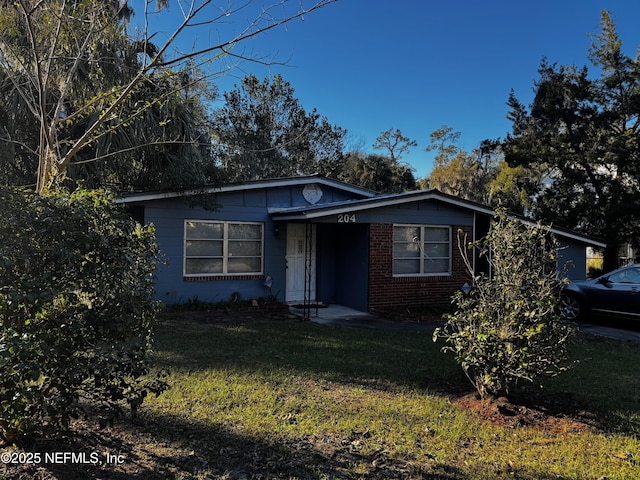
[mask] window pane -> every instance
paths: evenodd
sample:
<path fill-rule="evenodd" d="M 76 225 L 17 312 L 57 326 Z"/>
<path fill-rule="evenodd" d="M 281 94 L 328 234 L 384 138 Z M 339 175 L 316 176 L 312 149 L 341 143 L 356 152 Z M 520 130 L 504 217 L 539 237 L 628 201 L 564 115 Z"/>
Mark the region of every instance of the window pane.
<path fill-rule="evenodd" d="M 449 258 L 449 244 L 425 244 L 424 249 L 424 256 L 427 258 L 439 257 L 440 258 Z"/>
<path fill-rule="evenodd" d="M 186 238 L 198 238 L 221 239 L 223 238 L 223 233 L 224 229 L 222 223 L 198 222 L 186 222 Z"/>
<path fill-rule="evenodd" d="M 432 260 L 428 259 L 424 261 L 424 274 L 443 273 L 449 273 L 449 258 L 445 259 L 438 259 Z"/>
<path fill-rule="evenodd" d="M 254 239 L 258 240 L 262 238 L 262 225 L 244 224 L 229 224 L 228 231 L 229 239 Z"/>
<path fill-rule="evenodd" d="M 187 274 L 218 274 L 223 272 L 223 263 L 222 259 L 186 259 L 185 272 Z"/>
<path fill-rule="evenodd" d="M 638 283 L 640 280 L 640 269 L 628 269 L 618 272 L 614 274 L 609 277 L 609 281 L 613 283 Z"/>
<path fill-rule="evenodd" d="M 416 226 L 394 226 L 394 242 L 420 243 L 420 228 Z"/>
<path fill-rule="evenodd" d="M 449 242 L 449 235 L 450 231 L 449 228 L 442 228 L 426 227 L 424 230 L 424 242 Z"/>
<path fill-rule="evenodd" d="M 261 258 L 228 258 L 228 273 L 256 273 L 261 272 Z"/>
<path fill-rule="evenodd" d="M 223 241 L 207 241 L 199 240 L 201 241 L 187 240 L 186 243 L 186 256 L 216 256 L 221 257 L 223 254 Z"/>
<path fill-rule="evenodd" d="M 420 249 L 418 244 L 401 244 L 396 243 L 394 246 L 394 258 L 411 258 L 420 256 Z"/>
<path fill-rule="evenodd" d="M 394 260 L 393 265 L 393 274 L 399 275 L 414 274 L 420 274 L 420 262 L 419 258 L 414 260 Z"/>
<path fill-rule="evenodd" d="M 262 246 L 261 242 L 249 241 L 229 241 L 228 246 L 228 252 L 229 256 L 260 256 L 261 254 Z"/>

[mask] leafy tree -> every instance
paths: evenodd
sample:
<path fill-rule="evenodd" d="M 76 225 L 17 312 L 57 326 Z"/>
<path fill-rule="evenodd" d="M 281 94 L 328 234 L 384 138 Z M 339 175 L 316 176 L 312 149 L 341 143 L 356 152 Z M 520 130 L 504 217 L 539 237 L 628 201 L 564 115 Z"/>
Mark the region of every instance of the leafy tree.
<path fill-rule="evenodd" d="M 80 399 L 96 400 L 112 407 L 125 400 L 135 411 L 149 391 L 161 391 L 163 383 L 145 379 L 154 317 L 152 276 L 157 252 L 152 228 L 142 228 L 115 206 L 103 192 L 64 191 L 65 179 L 82 180 L 90 187 L 108 185 L 123 188 L 173 186 L 200 182 L 206 171 L 210 145 L 205 102 L 210 89 L 201 87 L 212 71 L 200 72 L 202 65 L 221 56 L 242 60 L 252 60 L 233 48 L 248 39 L 335 1 L 320 0 L 307 9 L 298 1 L 292 14 L 285 0 L 259 13 L 239 34 L 192 52 L 170 56 L 174 44 L 191 26 L 227 22 L 249 6 L 213 8 L 212 0 L 181 2 L 183 16 L 164 45 L 153 45 L 148 10 L 152 2 L 144 2 L 143 36 L 135 40 L 128 35 L 126 21 L 132 12 L 126 1 L 0 0 L 0 201 L 5 211 L 0 220 L 0 437 L 12 442 L 30 434 L 68 427 L 69 418 L 78 411 Z M 36 184 L 36 192 L 8 190 L 3 184 Z M 167 7 L 167 0 L 156 0 L 157 7 Z"/>
<path fill-rule="evenodd" d="M 537 191 L 542 182 L 543 176 L 541 172 L 534 168 L 521 166 L 511 167 L 505 160 L 500 160 L 485 184 L 485 193 L 486 197 L 484 203 L 492 206 L 504 208 L 511 212 L 519 214 L 529 214 L 532 204 L 532 197 Z"/>
<path fill-rule="evenodd" d="M 161 379 L 144 377 L 149 371 L 149 355 L 155 315 L 153 276 L 158 252 L 152 227 L 141 227 L 102 192 L 78 190 L 71 194 L 61 191 L 45 195 L 0 187 L 0 202 L 3 206 L 3 214 L 0 218 L 0 438 L 10 442 L 18 442 L 32 435 L 68 428 L 70 418 L 79 412 L 81 400 L 93 400 L 113 411 L 119 409 L 121 401 L 128 403 L 134 412 L 148 393 L 163 391 Z"/>
<path fill-rule="evenodd" d="M 460 151 L 459 147 L 457 145 L 461 135 L 461 133 L 446 125 L 443 125 L 430 134 L 430 142 L 426 149 L 427 152 L 434 151 L 436 152 L 435 161 L 436 166 L 446 163 Z"/>
<path fill-rule="evenodd" d="M 430 144 L 426 147 L 426 151 L 436 151 L 434 162 L 434 167 L 428 178 L 428 186 L 453 195 L 470 200 L 481 201 L 485 200 L 484 183 L 492 165 L 484 165 L 481 158 L 476 152 L 468 153 L 456 146 L 461 134 L 447 126 L 443 126 L 430 134 Z"/>
<path fill-rule="evenodd" d="M 415 190 L 417 185 L 412 170 L 408 165 L 399 163 L 393 160 L 389 157 L 371 154 L 350 153 L 345 156 L 341 172 L 337 176 L 337 178 L 348 183 L 366 188 L 381 193 L 398 193 L 411 190 Z"/>
<path fill-rule="evenodd" d="M 279 75 L 259 81 L 254 75 L 249 75 L 242 80 L 241 85 L 224 94 L 225 104 L 214 112 L 215 154 L 228 179 L 236 181 L 317 173 L 331 175 L 339 168 L 346 131 L 329 123 L 327 119 L 316 112 L 307 113 L 295 96 L 293 87 Z"/>
<path fill-rule="evenodd" d="M 185 54 L 171 55 L 175 42 L 196 25 L 212 25 L 245 15 L 251 1 L 237 8 L 232 6 L 215 8 L 211 0 L 192 0 L 182 5 L 182 17 L 164 45 L 153 45 L 154 33 L 150 32 L 149 2 L 145 2 L 141 38 L 131 39 L 126 29 L 126 19 L 132 13 L 125 2 L 114 1 L 17 0 L 0 4 L 0 97 L 17 110 L 5 110 L 8 120 L 1 134 L 4 149 L 19 155 L 15 162 L 11 156 L 2 161 L 15 163 L 0 169 L 12 175 L 30 174 L 29 179 L 35 180 L 39 192 L 59 186 L 75 163 L 80 169 L 92 162 L 112 160 L 110 167 L 100 173 L 103 182 L 113 182 L 113 171 L 118 170 L 118 182 L 124 175 L 121 170 L 130 167 L 137 179 L 158 176 L 157 168 L 166 168 L 168 174 L 160 179 L 162 186 L 176 174 L 180 182 L 192 179 L 198 171 L 204 138 L 208 138 L 191 118 L 196 110 L 188 108 L 195 95 L 187 92 L 202 78 L 192 73 L 207 60 L 224 57 L 239 60 L 252 60 L 234 48 L 248 39 L 330 3 L 335 0 L 320 0 L 308 9 L 299 4 L 295 13 L 287 9 L 287 0 L 265 10 L 260 10 L 239 34 L 231 34 L 230 38 Z M 156 1 L 158 8 L 166 7 L 168 1 Z"/>
<path fill-rule="evenodd" d="M 557 305 L 563 282 L 557 273 L 558 247 L 557 241 L 547 228 L 540 226 L 528 226 L 515 219 L 508 219 L 504 211 L 500 211 L 493 220 L 491 230 L 485 238 L 472 244 L 486 258 L 491 267 L 492 276 L 476 276 L 465 244 L 466 240 L 459 237 L 459 244 L 475 286 L 469 295 L 459 292 L 454 295 L 455 313 L 448 315 L 446 326 L 435 332 L 434 339 L 443 338 L 446 343 L 444 351 L 452 352 L 467 376 L 481 396 L 507 394 L 520 381 L 531 381 L 542 375 L 559 373 L 566 368 L 566 346 L 574 328 L 558 314 Z"/>
<path fill-rule="evenodd" d="M 387 150 L 392 163 L 398 162 L 403 154 L 411 148 L 417 146 L 417 142 L 403 135 L 399 129 L 390 129 L 383 132 L 376 138 L 376 141 L 372 147 L 377 150 Z"/>
<path fill-rule="evenodd" d="M 513 167 L 523 166 L 537 168 L 546 175 L 546 181 L 540 185 L 531 209 L 539 219 L 603 238 L 608 245 L 604 253 L 604 269 L 610 270 L 616 267 L 618 249 L 626 241 L 637 247 L 640 236 L 640 217 L 636 214 L 640 209 L 640 62 L 625 55 L 613 21 L 607 11 L 602 11 L 601 30 L 592 43 L 589 58 L 599 73 L 599 77 L 591 78 L 587 67 L 559 66 L 543 61 L 539 70 L 540 77 L 535 83 L 535 97 L 529 109 L 520 103 L 512 91 L 509 101 L 513 130 L 503 144 L 506 160 Z"/>
<path fill-rule="evenodd" d="M 456 144 L 462 134 L 445 125 L 430 134 L 431 142 L 426 150 L 436 152 L 433 170 L 425 182 L 425 188 L 433 188 L 463 198 L 493 206 L 506 208 L 512 212 L 522 214 L 531 206 L 530 195 L 535 192 L 540 183 L 541 175 L 534 168 L 510 167 L 504 160 L 500 140 L 483 140 L 478 148 L 467 153 Z"/>

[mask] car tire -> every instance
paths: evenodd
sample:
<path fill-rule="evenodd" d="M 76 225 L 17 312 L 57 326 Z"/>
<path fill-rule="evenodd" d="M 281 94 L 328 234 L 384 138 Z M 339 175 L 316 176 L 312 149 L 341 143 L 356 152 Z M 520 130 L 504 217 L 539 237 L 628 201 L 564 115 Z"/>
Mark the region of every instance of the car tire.
<path fill-rule="evenodd" d="M 577 296 L 570 294 L 562 294 L 560 300 L 560 312 L 564 318 L 570 321 L 579 321 L 583 319 L 585 314 L 585 308 L 582 301 Z"/>

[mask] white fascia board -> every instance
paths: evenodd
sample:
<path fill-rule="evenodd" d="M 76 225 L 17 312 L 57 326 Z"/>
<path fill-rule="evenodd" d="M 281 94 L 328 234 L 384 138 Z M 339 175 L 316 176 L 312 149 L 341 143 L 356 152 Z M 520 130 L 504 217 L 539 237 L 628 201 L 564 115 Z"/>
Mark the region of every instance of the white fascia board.
<path fill-rule="evenodd" d="M 607 244 L 599 240 L 589 237 L 583 236 L 577 233 L 574 233 L 569 231 L 561 230 L 551 227 L 551 232 L 558 236 L 559 236 L 575 240 L 593 247 L 605 248 Z"/>
<path fill-rule="evenodd" d="M 297 211 L 287 212 L 287 208 L 280 211 L 275 210 L 270 212 L 277 220 L 288 221 L 301 221 L 317 219 L 329 216 L 403 204 L 418 201 L 433 199 L 449 204 L 491 216 L 495 216 L 495 210 L 489 207 L 446 195 L 436 190 L 421 192 L 410 192 L 386 198 L 373 198 L 349 202 L 345 202 L 335 206 L 323 206 L 311 207 L 304 210 L 298 207 Z M 556 235 L 574 240 L 593 246 L 604 248 L 606 244 L 598 240 L 573 232 L 551 227 L 551 231 Z M 526 224 L 532 226 L 538 226 L 538 222 L 518 216 L 511 216 Z"/>
<path fill-rule="evenodd" d="M 209 187 L 196 190 L 180 191 L 153 192 L 145 193 L 136 193 L 116 198 L 114 202 L 118 204 L 122 204 L 140 202 L 154 200 L 159 200 L 191 196 L 195 195 L 215 193 L 221 190 L 218 188 L 212 187 Z"/>
<path fill-rule="evenodd" d="M 320 184 L 326 186 L 330 186 L 338 189 L 370 198 L 375 197 L 376 193 L 369 190 L 350 185 L 346 183 L 324 177 L 314 176 L 308 176 L 304 177 L 291 177 L 280 179 L 264 180 L 259 180 L 250 182 L 226 185 L 218 187 L 205 187 L 179 191 L 155 192 L 143 193 L 120 197 L 115 200 L 116 203 L 130 203 L 153 200 L 157 200 L 207 194 L 211 194 L 281 187 L 312 184 Z"/>
<path fill-rule="evenodd" d="M 348 202 L 342 202 L 338 205 L 332 206 L 331 205 L 312 207 L 303 210 L 299 208 L 289 214 L 285 210 L 281 212 L 274 211 L 273 213 L 280 220 L 310 220 L 338 214 L 367 210 L 377 208 L 400 205 L 413 202 L 433 199 L 464 208 L 471 209 L 492 215 L 494 211 L 489 208 L 485 208 L 467 203 L 466 201 L 444 196 L 439 192 L 432 190 L 426 191 L 411 192 L 383 197 L 376 197 Z"/>

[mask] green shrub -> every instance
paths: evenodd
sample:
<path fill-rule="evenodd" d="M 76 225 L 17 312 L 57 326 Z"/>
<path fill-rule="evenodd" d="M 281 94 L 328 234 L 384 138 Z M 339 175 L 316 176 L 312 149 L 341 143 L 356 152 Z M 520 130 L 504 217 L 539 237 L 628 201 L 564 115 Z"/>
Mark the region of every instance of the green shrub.
<path fill-rule="evenodd" d="M 149 391 L 158 393 L 164 387 L 161 379 L 146 379 L 156 307 L 153 301 L 153 275 L 158 254 L 153 229 L 136 224 L 105 192 L 54 193 L 43 196 L 28 191 L 0 188 L 0 205 L 4 206 L 0 220 L 0 437 L 15 442 L 34 434 L 46 434 L 68 428 L 70 419 L 79 411 L 81 400 L 94 400 L 111 412 L 126 401 L 134 412 Z"/>
<path fill-rule="evenodd" d="M 472 244 L 490 264 L 492 276 L 475 276 L 465 248 L 461 248 L 470 272 L 474 278 L 474 287 L 468 295 L 458 291 L 453 298 L 455 313 L 446 316 L 447 323 L 433 335 L 435 341 L 439 336 L 447 341 L 443 350 L 454 353 L 456 359 L 481 396 L 506 394 L 520 380 L 532 381 L 538 376 L 558 373 L 566 368 L 566 347 L 574 328 L 558 314 L 557 303 L 564 280 L 557 273 L 558 244 L 549 229 L 538 226 L 528 226 L 517 220 L 509 220 L 503 212 L 499 212 L 494 219 L 491 230 L 485 238 Z M 466 243 L 459 235 L 459 244 Z"/>

